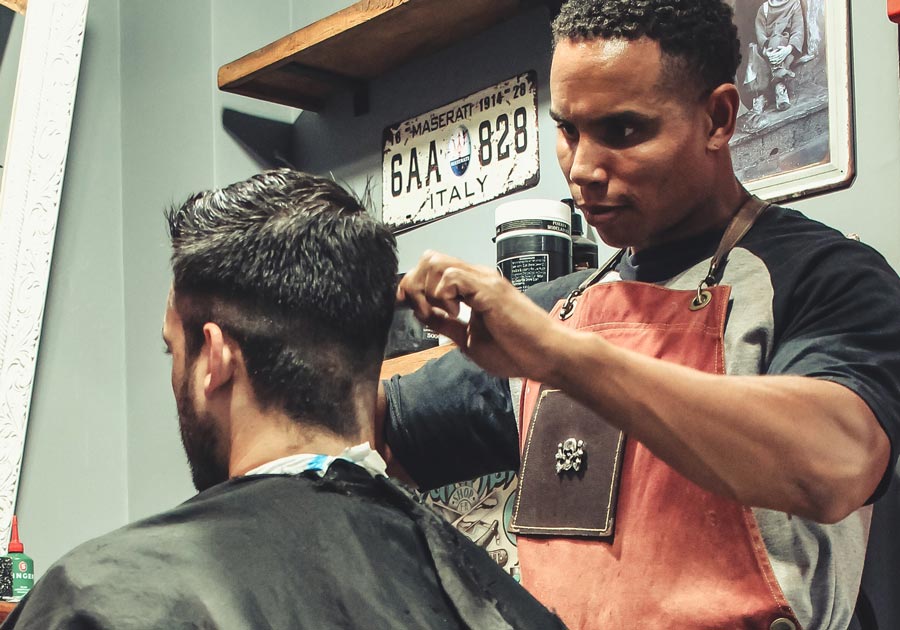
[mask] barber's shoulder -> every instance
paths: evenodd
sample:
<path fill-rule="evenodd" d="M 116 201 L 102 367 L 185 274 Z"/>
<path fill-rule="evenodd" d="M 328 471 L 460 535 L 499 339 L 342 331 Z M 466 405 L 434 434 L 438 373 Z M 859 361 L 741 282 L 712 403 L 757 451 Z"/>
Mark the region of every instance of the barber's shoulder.
<path fill-rule="evenodd" d="M 791 209 L 772 207 L 758 222 L 739 245 L 761 263 L 767 272 L 775 295 L 775 310 L 785 316 L 794 309 L 798 303 L 823 304 L 825 300 L 840 303 L 848 299 L 858 304 L 870 304 L 873 311 L 899 313 L 900 309 L 900 277 L 883 255 L 868 245 L 849 237 L 842 232 Z M 759 266 L 748 265 L 747 269 L 759 271 Z"/>
<path fill-rule="evenodd" d="M 875 249 L 820 221 L 813 219 L 794 209 L 778 206 L 773 206 L 763 214 L 741 242 L 739 246 L 744 248 L 775 264 L 781 262 L 788 263 L 796 268 L 807 262 L 819 264 L 822 258 L 832 257 L 837 253 L 871 260 L 875 263 L 888 266 L 883 256 Z"/>

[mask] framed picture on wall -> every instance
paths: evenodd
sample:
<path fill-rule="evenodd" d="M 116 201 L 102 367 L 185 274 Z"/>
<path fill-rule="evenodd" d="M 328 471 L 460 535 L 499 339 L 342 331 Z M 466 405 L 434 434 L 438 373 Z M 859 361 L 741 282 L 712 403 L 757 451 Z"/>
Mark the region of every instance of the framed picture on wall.
<path fill-rule="evenodd" d="M 749 190 L 763 198 L 775 201 L 794 199 L 849 185 L 854 177 L 854 165 L 849 35 L 848 0 L 728 0 L 734 9 L 741 45 L 741 64 L 738 70 L 737 81 L 741 102 L 736 131 L 731 143 L 736 174 Z"/>

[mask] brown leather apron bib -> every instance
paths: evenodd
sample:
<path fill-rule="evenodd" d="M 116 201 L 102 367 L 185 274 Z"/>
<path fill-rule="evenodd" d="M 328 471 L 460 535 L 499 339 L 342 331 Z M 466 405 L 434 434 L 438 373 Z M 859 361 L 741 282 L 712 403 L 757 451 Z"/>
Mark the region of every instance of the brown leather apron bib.
<path fill-rule="evenodd" d="M 790 630 L 800 627 L 775 578 L 751 509 L 702 489 L 659 460 L 640 442 L 629 438 L 564 395 L 527 380 L 523 385 L 521 412 L 522 468 L 514 524 L 519 529 L 518 546 L 523 584 L 571 628 L 723 629 Z M 724 332 L 730 288 L 716 285 L 726 256 L 766 206 L 754 198 L 741 209 L 713 259 L 710 273 L 697 291 L 676 291 L 649 284 L 623 281 L 586 286 L 600 277 L 598 273 L 551 313 L 573 328 L 598 334 L 611 343 L 651 356 L 708 372 L 724 374 Z"/>

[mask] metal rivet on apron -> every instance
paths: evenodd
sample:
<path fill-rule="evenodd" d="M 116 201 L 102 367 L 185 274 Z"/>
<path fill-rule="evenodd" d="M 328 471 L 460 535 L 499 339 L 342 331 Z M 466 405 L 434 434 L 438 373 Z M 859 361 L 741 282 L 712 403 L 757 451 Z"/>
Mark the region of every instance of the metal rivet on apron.
<path fill-rule="evenodd" d="M 770 626 L 770 630 L 797 630 L 797 626 L 793 620 L 786 618 L 777 618 Z"/>
<path fill-rule="evenodd" d="M 583 293 L 584 289 L 579 286 L 568 295 L 558 314 L 560 320 L 564 321 L 570 318 L 574 312 L 577 302 L 577 298 Z"/>
<path fill-rule="evenodd" d="M 566 471 L 573 470 L 579 473 L 584 455 L 584 448 L 585 444 L 583 440 L 571 437 L 558 444 L 558 449 L 556 453 L 556 473 L 561 474 Z"/>
<path fill-rule="evenodd" d="M 695 311 L 699 310 L 705 307 L 710 303 L 712 295 L 709 290 L 698 290 L 697 294 L 691 302 L 690 307 L 689 305 L 690 310 Z"/>
<path fill-rule="evenodd" d="M 564 321 L 570 318 L 574 312 L 577 300 L 573 298 L 569 298 L 560 310 L 559 313 L 559 319 Z"/>

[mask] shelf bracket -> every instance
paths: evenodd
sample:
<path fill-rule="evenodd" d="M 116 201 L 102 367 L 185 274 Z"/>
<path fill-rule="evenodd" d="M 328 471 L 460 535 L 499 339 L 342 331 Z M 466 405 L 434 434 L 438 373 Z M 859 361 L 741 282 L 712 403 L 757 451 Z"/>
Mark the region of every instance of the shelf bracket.
<path fill-rule="evenodd" d="M 321 82 L 326 83 L 350 90 L 353 96 L 353 110 L 355 116 L 366 115 L 370 110 L 369 87 L 367 80 L 351 77 L 335 72 L 295 62 L 291 62 L 279 68 L 296 76 Z"/>

